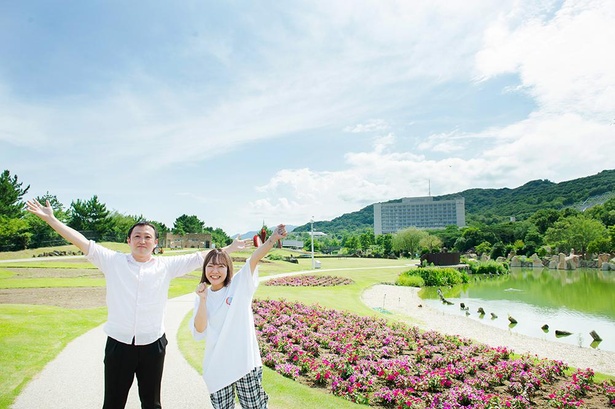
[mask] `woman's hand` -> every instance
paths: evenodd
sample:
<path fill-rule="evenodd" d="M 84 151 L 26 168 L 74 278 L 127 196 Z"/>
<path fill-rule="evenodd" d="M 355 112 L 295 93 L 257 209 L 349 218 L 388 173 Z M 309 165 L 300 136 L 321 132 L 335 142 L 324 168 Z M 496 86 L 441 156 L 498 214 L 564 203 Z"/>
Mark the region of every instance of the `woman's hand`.
<path fill-rule="evenodd" d="M 281 239 L 282 239 L 287 236 L 287 233 L 284 224 L 279 224 L 275 229 L 272 234 L 271 237 L 274 242 L 276 242 Z"/>
<path fill-rule="evenodd" d="M 203 282 L 198 285 L 195 291 L 196 294 L 200 297 L 202 301 L 206 301 L 207 297 L 207 290 L 208 286 Z"/>

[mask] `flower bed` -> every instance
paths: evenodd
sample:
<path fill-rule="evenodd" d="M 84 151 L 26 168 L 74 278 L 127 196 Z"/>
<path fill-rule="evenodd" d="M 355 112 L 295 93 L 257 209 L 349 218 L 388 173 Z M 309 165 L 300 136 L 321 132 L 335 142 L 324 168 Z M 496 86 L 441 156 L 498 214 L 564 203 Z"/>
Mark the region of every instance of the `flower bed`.
<path fill-rule="evenodd" d="M 564 373 L 568 366 L 562 362 L 538 358 L 527 355 L 515 360 L 509 359 L 510 351 L 503 347 L 494 348 L 462 338 L 440 334 L 432 331 L 421 332 L 418 328 L 399 323 L 389 324 L 384 319 L 360 316 L 345 312 L 281 300 L 255 300 L 253 306 L 256 328 L 264 364 L 285 376 L 311 386 L 325 388 L 334 394 L 355 402 L 375 407 L 398 408 L 557 408 L 600 408 L 613 406 L 614 382 L 594 384 L 592 369 L 577 371 L 569 377 Z"/>
<path fill-rule="evenodd" d="M 348 285 L 353 283 L 352 279 L 334 276 L 301 275 L 297 276 L 291 276 L 275 278 L 267 281 L 263 284 L 270 286 L 327 286 Z"/>

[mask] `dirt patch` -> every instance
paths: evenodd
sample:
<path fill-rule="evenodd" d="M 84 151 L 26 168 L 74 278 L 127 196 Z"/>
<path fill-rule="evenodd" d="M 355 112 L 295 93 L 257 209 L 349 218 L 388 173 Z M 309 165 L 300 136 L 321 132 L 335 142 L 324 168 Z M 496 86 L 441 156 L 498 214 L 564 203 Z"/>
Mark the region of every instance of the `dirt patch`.
<path fill-rule="evenodd" d="M 4 268 L 3 270 L 13 273 L 13 278 L 92 278 L 102 278 L 105 276 L 97 269 L 71 269 L 49 268 Z"/>
<path fill-rule="evenodd" d="M 0 304 L 19 304 L 42 305 L 49 305 L 73 309 L 82 309 L 102 307 L 106 305 L 105 299 L 106 295 L 106 287 L 67 287 L 65 288 L 32 288 L 0 289 Z"/>

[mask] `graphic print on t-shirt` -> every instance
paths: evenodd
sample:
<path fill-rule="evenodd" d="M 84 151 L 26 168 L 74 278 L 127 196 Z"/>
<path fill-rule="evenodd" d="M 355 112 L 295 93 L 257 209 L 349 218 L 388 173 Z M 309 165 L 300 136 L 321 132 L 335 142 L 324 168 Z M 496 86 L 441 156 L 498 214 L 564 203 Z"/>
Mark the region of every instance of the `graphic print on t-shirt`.
<path fill-rule="evenodd" d="M 227 305 L 229 305 L 230 306 L 232 302 L 233 297 L 231 296 L 229 297 L 227 297 L 225 301 Z"/>

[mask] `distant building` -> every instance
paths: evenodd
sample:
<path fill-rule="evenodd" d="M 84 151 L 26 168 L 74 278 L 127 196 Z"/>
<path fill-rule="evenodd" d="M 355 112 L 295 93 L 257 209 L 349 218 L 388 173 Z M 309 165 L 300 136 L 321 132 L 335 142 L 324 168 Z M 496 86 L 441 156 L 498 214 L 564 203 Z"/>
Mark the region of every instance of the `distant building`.
<path fill-rule="evenodd" d="M 196 233 L 189 233 L 182 235 L 178 235 L 170 233 L 167 233 L 164 241 L 161 245 L 164 247 L 175 249 L 192 248 L 211 248 L 212 238 L 211 234 L 207 233 L 198 234 Z"/>
<path fill-rule="evenodd" d="M 463 197 L 457 198 L 453 200 L 438 200 L 434 201 L 432 196 L 426 197 L 404 198 L 400 203 L 378 203 L 374 204 L 374 232 L 376 235 L 396 232 L 411 227 L 415 227 L 419 229 L 427 229 L 444 228 L 449 225 L 465 226 L 465 201 Z"/>
<path fill-rule="evenodd" d="M 284 239 L 286 240 L 282 240 L 282 247 L 290 249 L 299 250 L 303 248 L 304 242 L 301 240 L 296 240 Z"/>

